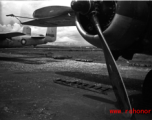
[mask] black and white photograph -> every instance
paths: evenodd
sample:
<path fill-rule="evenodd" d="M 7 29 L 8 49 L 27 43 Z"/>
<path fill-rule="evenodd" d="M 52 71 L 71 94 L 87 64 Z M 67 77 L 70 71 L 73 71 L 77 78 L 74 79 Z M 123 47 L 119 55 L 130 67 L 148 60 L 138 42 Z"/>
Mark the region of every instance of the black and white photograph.
<path fill-rule="evenodd" d="M 0 0 L 0 120 L 152 120 L 152 0 L 147 0 L 143 1 L 139 0 L 52 0 Z"/>

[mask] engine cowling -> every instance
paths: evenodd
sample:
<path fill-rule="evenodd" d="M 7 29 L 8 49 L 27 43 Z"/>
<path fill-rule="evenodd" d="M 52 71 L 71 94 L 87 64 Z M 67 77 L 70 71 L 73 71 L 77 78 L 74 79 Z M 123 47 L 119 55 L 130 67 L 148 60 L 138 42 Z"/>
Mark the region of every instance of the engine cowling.
<path fill-rule="evenodd" d="M 148 5 L 146 1 L 103 1 L 98 1 L 99 8 L 99 16 L 98 16 L 104 36 L 111 50 L 121 50 L 129 48 L 130 46 L 139 41 L 144 37 L 149 18 L 149 10 Z M 77 11 L 76 16 L 76 25 L 78 30 L 83 37 L 85 39 L 90 43 L 97 47 L 101 48 L 101 45 L 99 37 L 97 34 L 96 30 L 92 24 L 91 18 L 88 16 L 90 16 L 86 11 L 86 14 L 83 14 Z"/>

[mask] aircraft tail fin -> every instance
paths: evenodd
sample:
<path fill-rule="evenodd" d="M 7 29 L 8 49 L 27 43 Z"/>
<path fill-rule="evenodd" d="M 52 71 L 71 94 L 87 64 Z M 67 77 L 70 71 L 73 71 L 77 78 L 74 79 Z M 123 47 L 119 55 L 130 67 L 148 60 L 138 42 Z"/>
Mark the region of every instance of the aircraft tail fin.
<path fill-rule="evenodd" d="M 58 27 L 48 27 L 47 30 L 46 35 L 46 39 L 45 37 L 46 42 L 54 42 L 56 40 L 57 28 Z"/>
<path fill-rule="evenodd" d="M 23 29 L 23 33 L 27 35 L 31 35 L 31 28 L 28 26 L 24 26 Z"/>

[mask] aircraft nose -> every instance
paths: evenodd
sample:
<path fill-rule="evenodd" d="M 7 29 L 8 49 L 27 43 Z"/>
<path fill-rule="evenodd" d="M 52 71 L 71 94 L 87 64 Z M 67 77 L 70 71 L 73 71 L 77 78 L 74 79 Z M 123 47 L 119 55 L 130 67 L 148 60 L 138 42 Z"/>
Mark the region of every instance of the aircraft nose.
<path fill-rule="evenodd" d="M 71 8 L 76 12 L 80 12 L 82 14 L 86 14 L 90 11 L 91 7 L 91 1 L 89 0 L 81 1 L 83 0 L 72 0 L 71 4 Z"/>

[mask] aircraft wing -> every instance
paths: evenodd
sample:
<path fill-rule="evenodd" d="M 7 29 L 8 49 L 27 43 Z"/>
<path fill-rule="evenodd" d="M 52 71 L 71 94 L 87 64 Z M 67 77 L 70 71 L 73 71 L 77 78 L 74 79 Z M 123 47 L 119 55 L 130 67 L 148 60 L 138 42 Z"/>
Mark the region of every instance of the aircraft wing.
<path fill-rule="evenodd" d="M 26 35 L 24 33 L 16 32 L 12 32 L 8 33 L 0 33 L 0 38 L 9 38 L 19 36 Z"/>
<path fill-rule="evenodd" d="M 71 11 L 70 13 L 63 14 L 54 16 L 52 17 L 42 18 L 38 18 L 30 21 L 24 22 L 23 22 L 20 24 L 27 25 L 35 26 L 46 27 L 55 27 L 70 26 L 75 26 L 75 16 L 74 11 L 71 15 Z"/>

